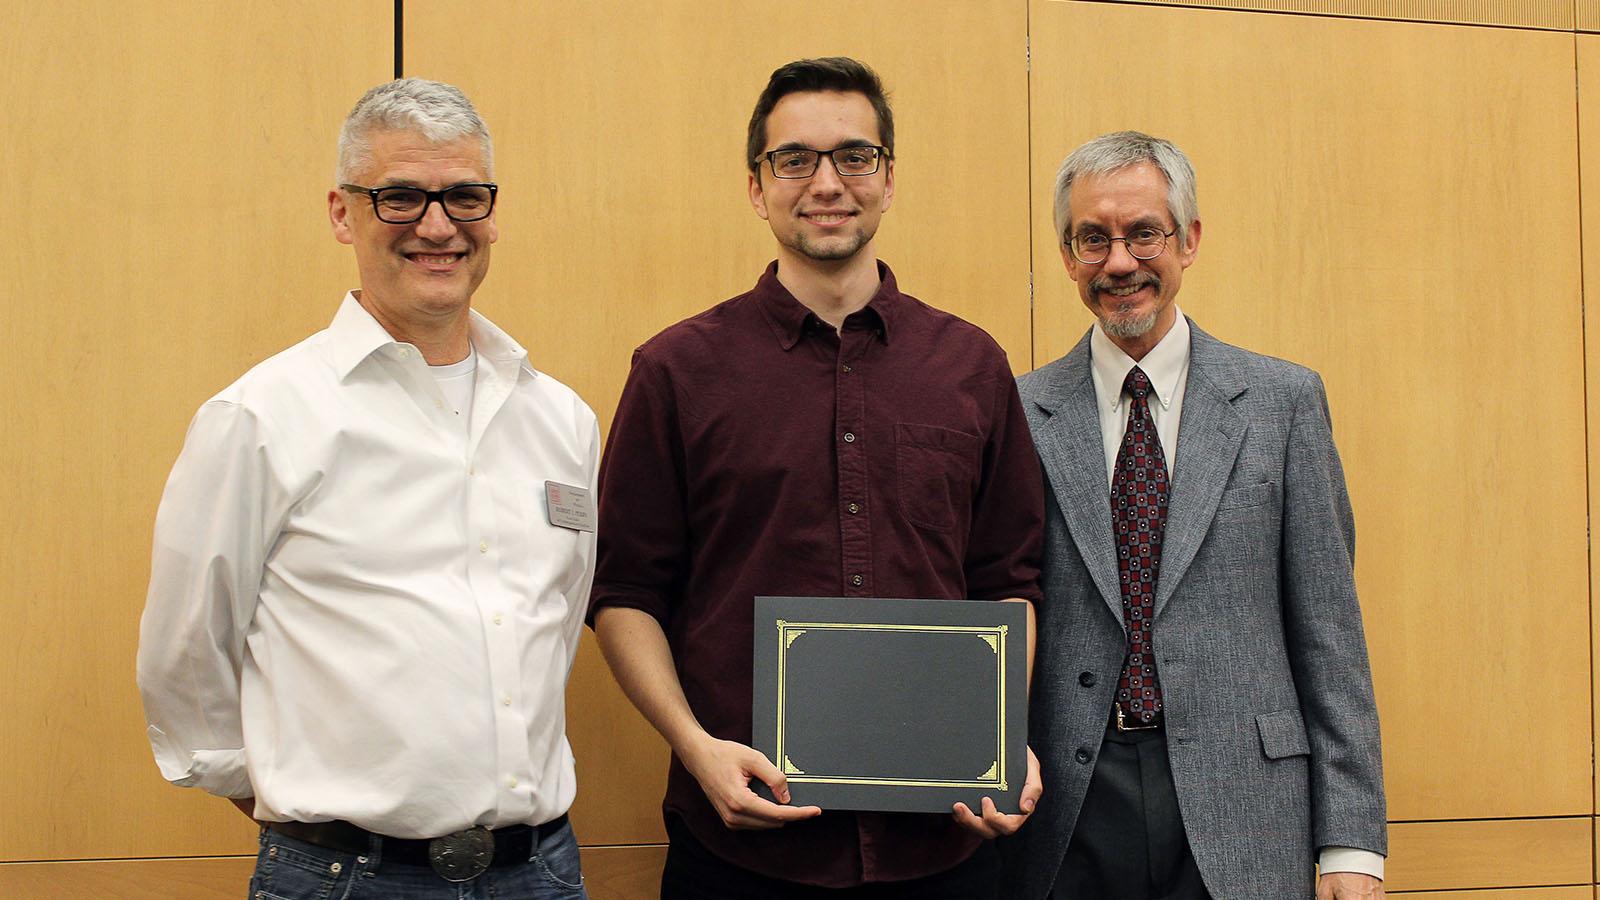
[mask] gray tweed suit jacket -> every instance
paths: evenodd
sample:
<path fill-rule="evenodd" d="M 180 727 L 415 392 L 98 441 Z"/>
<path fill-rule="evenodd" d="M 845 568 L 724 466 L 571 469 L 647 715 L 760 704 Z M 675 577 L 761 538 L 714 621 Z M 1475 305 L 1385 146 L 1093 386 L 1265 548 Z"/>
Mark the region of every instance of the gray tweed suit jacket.
<path fill-rule="evenodd" d="M 1152 637 L 1165 705 L 1167 748 L 1184 826 L 1209 892 L 1218 900 L 1310 898 L 1317 848 L 1340 845 L 1387 853 L 1378 725 L 1362 623 L 1353 581 L 1353 519 L 1320 377 L 1309 369 L 1221 343 L 1191 323 L 1191 362 L 1177 441 Z M 1077 820 L 1106 725 L 1126 646 L 1104 460 L 1086 335 L 1068 355 L 1018 379 L 1047 483 L 1046 540 L 1029 740 L 1040 760 L 1045 794 L 1020 834 L 1004 842 L 1008 898 L 1043 899 L 1055 879 Z"/>

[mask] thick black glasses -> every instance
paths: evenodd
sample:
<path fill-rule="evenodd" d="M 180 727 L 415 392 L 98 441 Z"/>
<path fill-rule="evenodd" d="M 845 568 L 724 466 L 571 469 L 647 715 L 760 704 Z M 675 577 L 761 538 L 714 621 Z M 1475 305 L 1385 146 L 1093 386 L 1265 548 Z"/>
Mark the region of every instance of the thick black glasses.
<path fill-rule="evenodd" d="M 350 184 L 341 184 L 340 189 L 369 195 L 376 215 L 380 221 L 391 224 L 409 224 L 422 220 L 430 203 L 439 202 L 449 220 L 465 223 L 486 219 L 493 211 L 498 188 L 494 183 L 466 183 L 435 191 L 406 187 L 371 188 Z"/>
<path fill-rule="evenodd" d="M 829 156 L 838 174 L 842 176 L 864 176 L 878 172 L 882 159 L 889 154 L 884 146 L 858 145 L 837 148 L 825 151 L 806 148 L 782 149 L 766 152 L 761 157 L 768 161 L 775 177 L 782 179 L 802 179 L 812 177 L 817 170 L 822 156 Z"/>

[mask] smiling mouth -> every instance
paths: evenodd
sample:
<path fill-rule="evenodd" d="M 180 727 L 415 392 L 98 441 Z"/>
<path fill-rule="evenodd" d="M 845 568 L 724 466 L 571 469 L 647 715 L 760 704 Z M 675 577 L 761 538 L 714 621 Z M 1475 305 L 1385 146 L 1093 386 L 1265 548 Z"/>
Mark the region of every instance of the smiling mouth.
<path fill-rule="evenodd" d="M 854 213 L 803 213 L 802 218 L 819 225 L 836 225 L 844 223 L 853 217 Z"/>
<path fill-rule="evenodd" d="M 461 252 L 443 253 L 426 253 L 415 252 L 404 254 L 405 258 L 424 267 L 432 269 L 448 269 L 464 258 L 466 254 Z"/>

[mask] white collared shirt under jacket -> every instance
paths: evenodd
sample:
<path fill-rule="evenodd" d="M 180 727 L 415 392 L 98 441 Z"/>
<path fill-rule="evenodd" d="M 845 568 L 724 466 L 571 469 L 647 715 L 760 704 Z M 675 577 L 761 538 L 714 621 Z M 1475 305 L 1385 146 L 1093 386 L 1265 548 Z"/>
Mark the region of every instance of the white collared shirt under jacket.
<path fill-rule="evenodd" d="M 416 347 L 394 341 L 350 294 L 327 329 L 260 364 L 199 409 L 167 485 L 156 520 L 151 582 L 141 629 L 138 671 L 156 761 L 167 780 L 235 799 L 255 795 L 258 819 L 303 821 L 346 820 L 380 834 L 428 838 L 469 827 L 543 823 L 567 811 L 575 795 L 575 766 L 565 735 L 564 694 L 593 577 L 594 534 L 550 525 L 545 508 L 546 481 L 594 490 L 599 444 L 596 416 L 572 390 L 529 366 L 524 348 L 475 311 L 469 327 L 478 362 L 467 443 L 452 435 L 456 416 Z"/>

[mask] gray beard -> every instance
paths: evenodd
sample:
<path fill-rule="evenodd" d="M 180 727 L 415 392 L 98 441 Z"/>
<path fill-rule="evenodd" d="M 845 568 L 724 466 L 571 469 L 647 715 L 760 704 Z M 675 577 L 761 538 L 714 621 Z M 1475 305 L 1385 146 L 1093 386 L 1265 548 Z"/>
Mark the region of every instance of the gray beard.
<path fill-rule="evenodd" d="M 1107 316 L 1101 316 L 1100 321 L 1103 330 L 1110 337 L 1121 339 L 1133 339 L 1141 337 L 1151 331 L 1155 324 L 1159 315 L 1159 310 L 1155 310 L 1147 315 L 1134 318 L 1113 320 Z"/>

